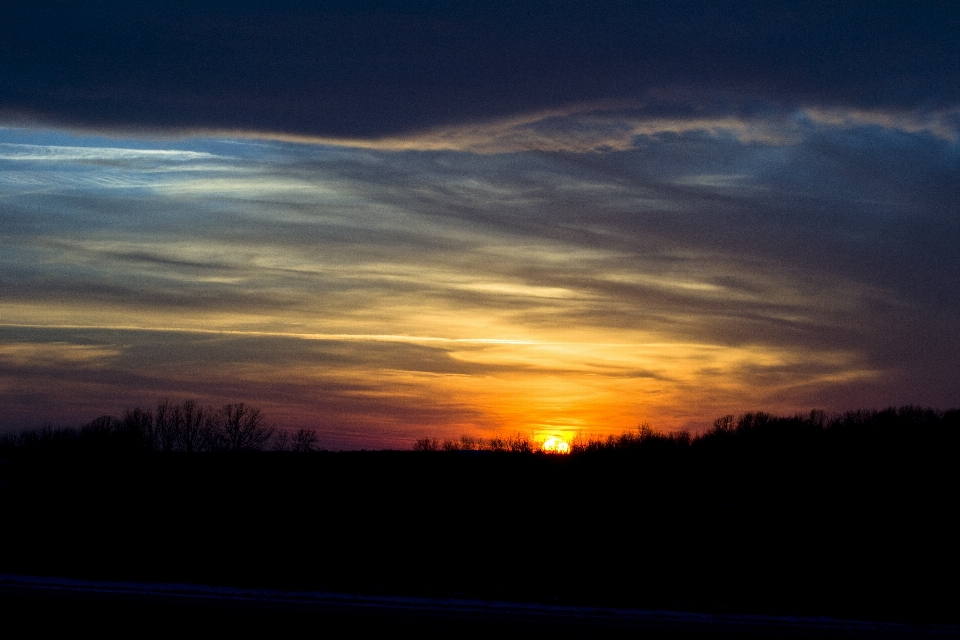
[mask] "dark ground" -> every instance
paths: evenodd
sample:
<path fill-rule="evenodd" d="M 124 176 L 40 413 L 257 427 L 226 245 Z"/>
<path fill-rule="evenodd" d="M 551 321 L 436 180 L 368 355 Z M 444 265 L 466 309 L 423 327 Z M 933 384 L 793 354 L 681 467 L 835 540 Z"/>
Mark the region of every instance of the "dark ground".
<path fill-rule="evenodd" d="M 111 634 L 164 633 L 214 633 L 220 637 L 235 634 L 279 637 L 376 637 L 385 634 L 413 637 L 634 638 L 640 636 L 653 640 L 681 638 L 805 638 L 852 639 L 857 638 L 916 639 L 956 638 L 960 630 L 957 626 L 859 622 L 820 618 L 775 617 L 553 606 L 468 600 L 361 596 L 342 594 L 213 588 L 188 585 L 102 582 L 0 575 L 0 613 L 5 628 L 18 628 L 32 635 L 85 631 Z"/>
<path fill-rule="evenodd" d="M 958 625 L 957 474 L 955 439 L 930 446 L 893 442 L 883 446 L 773 449 L 738 448 L 719 451 L 602 452 L 570 457 L 482 452 L 407 452 L 196 454 L 192 455 L 9 449 L 0 453 L 0 573 L 320 592 L 532 603 L 565 607 L 603 607 L 732 615 L 825 616 L 838 619 Z M 138 595 L 122 607 L 144 616 L 175 619 L 199 605 L 212 624 L 273 624 L 275 604 L 154 600 Z M 59 609 L 69 616 L 117 620 L 117 602 L 127 596 L 94 597 L 73 593 L 8 591 L 2 599 L 7 610 Z M 336 626 L 421 624 L 396 611 L 325 610 L 323 623 Z M 281 624 L 294 626 L 318 624 L 312 608 L 295 607 Z M 576 630 L 576 624 L 510 619 L 511 626 Z M 429 614 L 430 625 L 462 625 L 462 615 Z M 467 618 L 476 629 L 501 623 L 484 615 Z"/>

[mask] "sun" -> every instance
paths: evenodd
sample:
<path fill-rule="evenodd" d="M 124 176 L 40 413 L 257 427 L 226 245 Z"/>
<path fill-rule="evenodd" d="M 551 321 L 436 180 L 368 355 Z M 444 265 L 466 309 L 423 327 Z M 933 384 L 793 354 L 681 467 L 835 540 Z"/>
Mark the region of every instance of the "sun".
<path fill-rule="evenodd" d="M 542 446 L 542 451 L 549 453 L 564 454 L 568 454 L 570 450 L 569 444 L 565 441 L 556 437 L 549 437 L 544 442 Z"/>

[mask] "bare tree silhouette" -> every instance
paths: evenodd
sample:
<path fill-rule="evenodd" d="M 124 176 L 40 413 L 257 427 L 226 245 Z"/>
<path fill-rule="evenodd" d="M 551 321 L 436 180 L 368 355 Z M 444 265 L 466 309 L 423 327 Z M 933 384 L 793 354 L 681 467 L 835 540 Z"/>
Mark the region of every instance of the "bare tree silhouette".
<path fill-rule="evenodd" d="M 158 403 L 155 415 L 153 437 L 154 435 L 154 448 L 159 451 L 165 452 L 169 452 L 173 451 L 176 445 L 176 432 L 175 413 L 176 409 L 167 398 L 163 398 Z"/>
<path fill-rule="evenodd" d="M 215 434 L 217 448 L 230 451 L 262 450 L 274 434 L 274 428 L 264 424 L 264 417 L 259 409 L 249 407 L 241 403 L 225 405 L 212 416 L 213 430 Z"/>
<path fill-rule="evenodd" d="M 174 407 L 173 418 L 176 448 L 187 453 L 191 453 L 209 450 L 214 443 L 214 429 L 203 407 L 194 400 L 188 399 L 180 406 Z"/>
<path fill-rule="evenodd" d="M 315 430 L 311 429 L 302 428 L 297 431 L 292 444 L 292 451 L 297 452 L 309 452 L 315 450 L 318 437 Z"/>

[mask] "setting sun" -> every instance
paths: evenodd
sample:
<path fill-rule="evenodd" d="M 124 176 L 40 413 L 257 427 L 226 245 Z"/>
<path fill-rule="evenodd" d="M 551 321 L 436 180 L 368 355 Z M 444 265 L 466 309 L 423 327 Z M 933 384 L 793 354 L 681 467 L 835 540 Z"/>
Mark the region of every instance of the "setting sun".
<path fill-rule="evenodd" d="M 543 451 L 548 453 L 567 454 L 571 451 L 568 443 L 561 439 L 556 437 L 550 437 L 545 440 L 542 447 Z"/>

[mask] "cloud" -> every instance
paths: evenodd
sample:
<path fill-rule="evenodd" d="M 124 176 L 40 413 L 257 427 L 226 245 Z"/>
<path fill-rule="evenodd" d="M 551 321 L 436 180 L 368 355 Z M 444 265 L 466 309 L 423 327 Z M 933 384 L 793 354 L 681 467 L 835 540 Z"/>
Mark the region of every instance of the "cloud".
<path fill-rule="evenodd" d="M 103 366 L 107 361 L 115 359 L 121 352 L 115 348 L 59 342 L 8 342 L 0 344 L 0 360 L 4 365 L 21 367 L 26 366 L 36 367 L 91 366 Z"/>
<path fill-rule="evenodd" d="M 802 106 L 787 108 L 770 103 L 758 111 L 730 102 L 691 109 L 698 97 L 677 95 L 670 103 L 662 100 L 629 104 L 585 104 L 485 121 L 461 123 L 385 137 L 354 138 L 328 137 L 260 131 L 196 131 L 200 134 L 382 151 L 446 151 L 485 154 L 518 153 L 534 151 L 558 153 L 603 153 L 631 151 L 642 147 L 647 139 L 700 133 L 716 137 L 726 137 L 745 145 L 795 145 L 828 131 L 844 131 L 865 127 L 912 134 L 923 133 L 955 143 L 960 132 L 960 108 L 940 109 L 898 109 Z"/>
<path fill-rule="evenodd" d="M 326 138 L 255 133 L 246 135 L 304 143 L 314 143 L 388 151 L 465 151 L 484 154 L 536 151 L 581 153 L 634 150 L 638 137 L 703 131 L 716 135 L 727 134 L 744 143 L 757 142 L 783 145 L 794 138 L 767 123 L 750 121 L 734 116 L 723 116 L 699 118 L 638 118 L 630 113 L 617 113 L 590 107 L 579 109 L 573 108 L 560 111 L 527 114 L 499 121 L 449 126 L 397 137 L 358 139 Z"/>
<path fill-rule="evenodd" d="M 134 160 L 147 160 L 156 163 L 176 163 L 217 159 L 215 155 L 208 153 L 183 150 L 157 149 L 117 148 L 97 146 L 68 146 L 0 143 L 0 160 L 45 162 L 120 162 Z"/>
<path fill-rule="evenodd" d="M 54 396 L 93 415 L 169 396 L 201 395 L 206 403 L 239 399 L 266 406 L 284 424 L 322 423 L 361 442 L 401 442 L 403 434 L 440 435 L 542 427 L 616 432 L 643 419 L 665 428 L 704 424 L 717 415 L 749 409 L 845 408 L 880 402 L 955 403 L 960 310 L 957 207 L 960 191 L 957 142 L 894 111 L 808 112 L 792 108 L 754 113 L 672 107 L 551 112 L 546 120 L 499 120 L 489 138 L 503 152 L 481 154 L 467 143 L 446 150 L 356 148 L 246 140 L 197 139 L 142 141 L 89 139 L 58 131 L 0 131 L 0 143 L 91 150 L 63 152 L 57 162 L 6 158 L 4 175 L 35 175 L 39 190 L 17 181 L 0 182 L 0 315 L 2 344 L 65 343 L 121 352 L 93 367 L 5 363 L 4 401 L 28 422 L 42 422 Z M 590 117 L 629 124 L 617 149 L 590 142 L 558 152 L 548 140 Z M 172 152 L 121 162 L 87 162 L 123 148 L 149 147 Z M 539 130 L 544 148 L 509 150 L 511 127 Z M 168 159 L 183 151 L 211 155 L 185 160 L 186 172 Z"/>
<path fill-rule="evenodd" d="M 960 130 L 960 108 L 925 110 L 927 109 L 911 110 L 871 109 L 858 108 L 848 109 L 813 107 L 804 110 L 800 115 L 818 124 L 843 129 L 872 126 L 911 134 L 926 133 L 953 142 L 957 141 Z"/>

